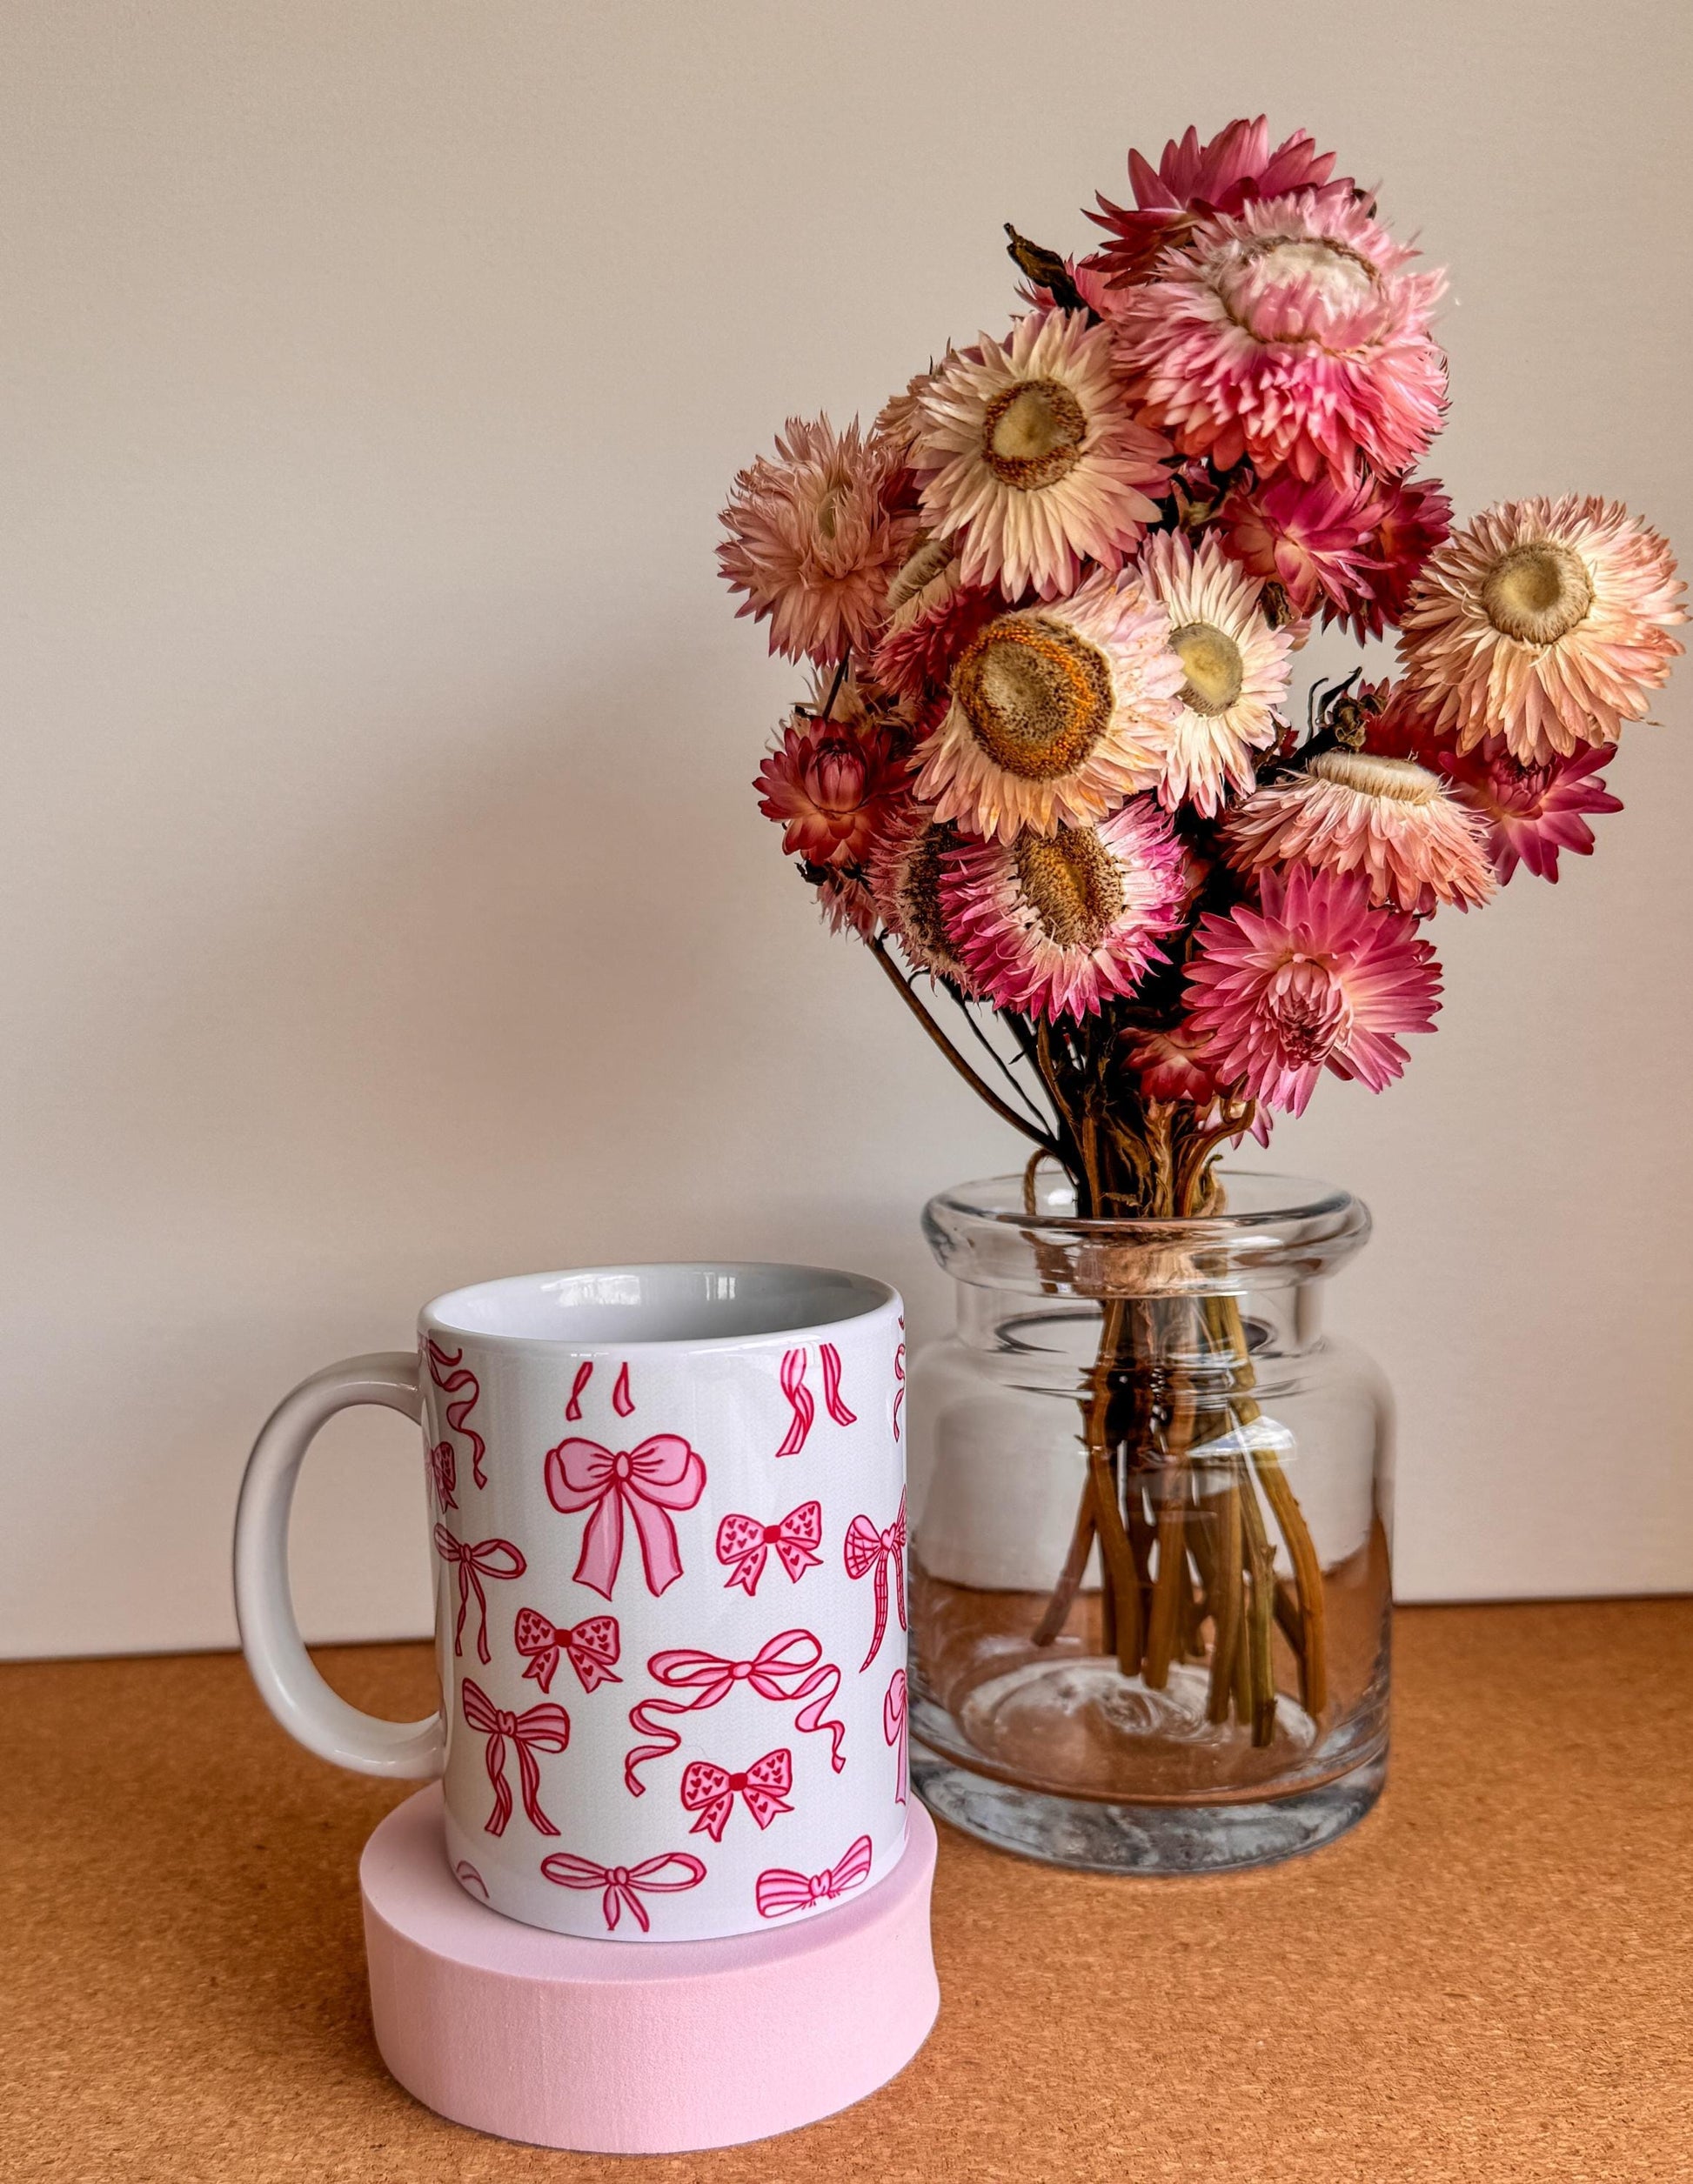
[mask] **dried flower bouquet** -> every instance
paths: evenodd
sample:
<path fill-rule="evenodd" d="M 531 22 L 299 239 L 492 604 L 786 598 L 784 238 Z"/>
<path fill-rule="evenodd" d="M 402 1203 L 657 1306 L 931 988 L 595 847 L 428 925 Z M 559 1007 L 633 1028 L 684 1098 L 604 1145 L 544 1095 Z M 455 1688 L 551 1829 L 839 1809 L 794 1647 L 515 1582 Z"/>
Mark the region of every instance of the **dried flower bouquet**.
<path fill-rule="evenodd" d="M 1132 207 L 1099 199 L 1100 247 L 1065 258 L 1011 234 L 1023 306 L 1007 333 L 947 350 L 862 430 L 797 420 L 734 481 L 719 560 L 743 614 L 768 621 L 771 649 L 814 670 L 755 784 L 832 927 L 858 935 L 952 1067 L 1036 1151 L 1070 1175 L 1080 1218 L 1189 1220 L 1219 1211 L 1221 1148 L 1304 1108 L 1324 1071 L 1379 1091 L 1402 1072 L 1405 1035 L 1433 1028 L 1441 977 L 1424 926 L 1438 910 L 1479 907 L 1520 868 L 1556 881 L 1561 852 L 1589 853 L 1592 817 L 1621 809 L 1602 777 L 1624 723 L 1642 717 L 1677 652 L 1682 590 L 1666 542 L 1617 504 L 1575 495 L 1497 504 L 1455 533 L 1440 480 L 1417 472 L 1445 413 L 1447 364 L 1431 329 L 1444 281 L 1383 225 L 1376 204 L 1302 131 L 1272 149 L 1263 118 L 1128 158 Z M 1292 1648 L 1305 1710 L 1321 1718 L 1325 1682 L 1321 1572 L 1272 1433 L 1261 1430 L 1238 1299 L 1192 1295 L 1177 1270 L 1166 1299 L 1101 1294 L 1101 1340 L 1083 1416 L 1087 1486 L 1036 1643 L 1063 1630 L 1097 1541 L 1103 1648 L 1154 1689 L 1177 1657 L 1209 1662 L 1210 1716 L 1268 1742 L 1276 1718 L 1272 1630 Z M 1313 687 L 1299 732 L 1288 713 L 1294 660 L 1318 620 L 1370 639 L 1397 631 L 1395 678 Z M 919 984 L 962 1012 L 962 1046 L 924 1002 Z M 1276 1576 L 1272 1519 L 1292 1579 Z"/>

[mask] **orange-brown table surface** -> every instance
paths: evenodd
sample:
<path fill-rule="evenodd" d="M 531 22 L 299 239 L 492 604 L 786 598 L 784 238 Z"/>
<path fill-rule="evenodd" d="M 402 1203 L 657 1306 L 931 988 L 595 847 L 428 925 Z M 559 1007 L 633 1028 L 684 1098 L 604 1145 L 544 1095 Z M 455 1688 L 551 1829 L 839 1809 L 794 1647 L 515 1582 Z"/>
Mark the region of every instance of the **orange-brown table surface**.
<path fill-rule="evenodd" d="M 803 2133 L 746 2148 L 641 2163 L 545 2152 L 482 2138 L 437 2120 L 385 2077 L 367 2022 L 356 1867 L 361 1843 L 401 1790 L 337 1773 L 294 1747 L 263 1712 L 238 1659 L 220 1655 L 0 1667 L 0 1862 L 6 1888 L 0 1955 L 0 2176 L 13 2180 L 394 2180 L 570 2179 L 833 2180 L 1362 2180 L 1363 2184 L 1690 2178 L 1693 2164 L 1693 1600 L 1411 1611 L 1399 1617 L 1392 1780 L 1377 1813 L 1341 1844 L 1277 1869 L 1223 1880 L 1136 1883 L 1068 1875 L 992 1853 L 943 1828 L 933 1912 L 942 2015 L 920 2058 L 870 2101 Z M 326 1670 L 350 1697 L 398 1717 L 427 1710 L 432 1677 L 419 1646 L 332 1652 Z"/>

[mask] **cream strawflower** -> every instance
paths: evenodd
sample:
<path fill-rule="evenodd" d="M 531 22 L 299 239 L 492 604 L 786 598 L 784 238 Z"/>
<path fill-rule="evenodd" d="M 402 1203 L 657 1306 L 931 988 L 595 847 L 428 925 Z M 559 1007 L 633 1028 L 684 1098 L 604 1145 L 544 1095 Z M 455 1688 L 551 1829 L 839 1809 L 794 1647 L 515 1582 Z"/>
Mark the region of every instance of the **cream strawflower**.
<path fill-rule="evenodd" d="M 1445 792 L 1438 776 L 1407 759 L 1335 750 L 1313 756 L 1304 770 L 1275 780 L 1234 808 L 1222 825 L 1228 861 L 1244 871 L 1298 864 L 1339 873 L 1362 871 L 1369 878 L 1372 904 L 1421 915 L 1430 915 L 1441 903 L 1465 909 L 1486 902 L 1496 890 L 1483 825 Z"/>
<path fill-rule="evenodd" d="M 1010 841 L 1027 830 L 1043 836 L 1102 818 L 1133 792 L 1160 779 L 1175 722 L 1174 691 L 1183 675 L 1181 662 L 1167 649 L 1164 612 L 1132 584 L 1121 588 L 1101 572 L 1071 598 L 1039 609 L 1001 615 L 987 625 L 963 652 L 951 675 L 952 704 L 940 727 L 924 749 L 916 793 L 970 834 Z"/>
<path fill-rule="evenodd" d="M 983 336 L 977 351 L 951 354 L 914 396 L 914 419 L 907 459 L 921 480 L 924 521 L 934 535 L 956 537 L 965 583 L 1050 598 L 1074 589 L 1085 558 L 1114 571 L 1158 511 L 1152 495 L 1164 491 L 1168 442 L 1136 422 L 1112 368 L 1110 332 L 1080 312 L 1054 311 L 1022 318 L 1003 344 Z"/>
<path fill-rule="evenodd" d="M 1408 678 L 1444 734 L 1455 732 L 1460 753 L 1496 732 L 1513 757 L 1526 765 L 1571 754 L 1583 745 L 1614 745 L 1624 722 L 1641 718 L 1682 646 L 1668 631 L 1686 619 L 1675 563 L 1665 541 L 1621 505 L 1591 496 L 1502 503 L 1486 511 L 1432 556 L 1410 593 L 1399 645 Z"/>
<path fill-rule="evenodd" d="M 1168 621 L 1168 642 L 1180 665 L 1175 718 L 1166 739 L 1159 774 L 1160 798 L 1168 809 L 1186 799 L 1206 817 L 1215 815 L 1227 786 L 1249 795 L 1255 780 L 1251 753 L 1273 745 L 1279 732 L 1274 709 L 1288 690 L 1293 631 L 1272 629 L 1259 609 L 1261 585 L 1225 555 L 1215 538 L 1206 537 L 1196 551 L 1183 533 L 1159 533 L 1145 544 L 1137 564 L 1149 596 L 1163 607 Z"/>

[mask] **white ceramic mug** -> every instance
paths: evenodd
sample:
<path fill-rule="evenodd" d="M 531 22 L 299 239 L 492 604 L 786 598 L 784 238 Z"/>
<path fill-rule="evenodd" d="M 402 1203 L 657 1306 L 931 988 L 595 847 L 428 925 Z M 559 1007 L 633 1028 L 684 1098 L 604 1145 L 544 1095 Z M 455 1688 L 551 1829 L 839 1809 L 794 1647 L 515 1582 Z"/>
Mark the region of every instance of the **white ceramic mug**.
<path fill-rule="evenodd" d="M 315 1753 L 358 1772 L 444 1780 L 448 1861 L 466 1891 L 512 1918 L 584 1938 L 687 1940 L 749 1932 L 815 1915 L 890 1871 L 904 1849 L 906 1804 L 903 1321 L 898 1294 L 866 1277 L 804 1267 L 731 1264 L 626 1266 L 510 1278 L 447 1293 L 420 1314 L 418 1352 L 355 1359 L 318 1373 L 285 1399 L 258 1436 L 236 1520 L 235 1585 L 243 1645 L 259 1690 L 281 1723 Z M 365 1716 L 329 1690 L 307 1656 L 290 1603 L 285 1545 L 293 1483 L 311 1437 L 336 1411 L 365 1401 L 389 1405 L 424 1424 L 442 1713 L 411 1725 Z"/>

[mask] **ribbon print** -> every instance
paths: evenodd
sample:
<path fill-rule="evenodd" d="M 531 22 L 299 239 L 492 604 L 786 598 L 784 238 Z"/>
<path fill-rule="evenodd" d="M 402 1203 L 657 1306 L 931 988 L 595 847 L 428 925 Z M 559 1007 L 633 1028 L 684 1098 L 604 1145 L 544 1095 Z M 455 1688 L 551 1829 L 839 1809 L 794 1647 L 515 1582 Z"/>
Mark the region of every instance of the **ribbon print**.
<path fill-rule="evenodd" d="M 729 1514 L 721 1520 L 715 1538 L 718 1560 L 732 1569 L 725 1588 L 739 1586 L 751 1597 L 754 1596 L 770 1550 L 773 1547 L 790 1580 L 796 1583 L 808 1567 L 820 1565 L 821 1516 L 820 1503 L 814 1500 L 799 1505 L 777 1524 L 764 1525 L 743 1514 Z"/>
<path fill-rule="evenodd" d="M 869 1835 L 858 1837 L 835 1866 L 810 1877 L 786 1868 L 768 1869 L 758 1876 L 754 1898 L 761 1917 L 776 1918 L 834 1900 L 867 1880 L 872 1866 L 872 1843 Z"/>
<path fill-rule="evenodd" d="M 679 1436 L 662 1434 L 651 1437 L 629 1453 L 612 1452 L 589 1439 L 569 1438 L 546 1454 L 545 1473 L 546 1490 L 554 1507 L 565 1514 L 592 1508 L 573 1579 L 610 1600 L 621 1563 L 626 1508 L 637 1530 L 647 1590 L 656 1597 L 683 1574 L 671 1509 L 690 1509 L 698 1503 L 706 1483 L 706 1469 L 699 1454 Z"/>
<path fill-rule="evenodd" d="M 526 1562 L 519 1547 L 505 1539 L 492 1539 L 472 1544 L 457 1539 L 439 1521 L 433 1528 L 433 1542 L 438 1554 L 457 1570 L 458 1607 L 454 1630 L 454 1655 L 458 1658 L 471 1592 L 474 1592 L 478 1608 L 478 1656 L 485 1666 L 492 1660 L 487 1640 L 487 1603 L 482 1579 L 511 1580 L 525 1574 Z"/>
<path fill-rule="evenodd" d="M 780 1373 L 781 1388 L 793 1413 L 786 1435 L 776 1452 L 778 1459 L 793 1455 L 803 1448 L 814 1418 L 815 1403 L 806 1384 L 806 1352 L 801 1348 L 785 1352 Z"/>
<path fill-rule="evenodd" d="M 838 1666 L 822 1660 L 820 1643 L 813 1633 L 793 1628 L 772 1638 L 752 1660 L 733 1660 L 697 1650 L 669 1650 L 652 1656 L 648 1671 L 666 1688 L 693 1693 L 683 1700 L 646 1699 L 630 1710 L 631 1726 L 655 1741 L 632 1749 L 625 1760 L 625 1783 L 633 1796 L 646 1793 L 637 1768 L 678 1749 L 682 1738 L 663 1716 L 676 1716 L 713 1707 L 741 1683 L 766 1700 L 784 1705 L 806 1701 L 795 1717 L 795 1727 L 803 1733 L 827 1730 L 831 1738 L 831 1767 L 838 1773 L 846 1765 L 840 1751 L 846 1726 L 826 1714 L 839 1692 L 840 1673 Z"/>
<path fill-rule="evenodd" d="M 487 1486 L 482 1466 L 487 1446 L 482 1436 L 465 1421 L 479 1399 L 479 1382 L 468 1367 L 462 1365 L 463 1349 L 449 1352 L 430 1338 L 425 1339 L 431 1379 L 435 1387 L 450 1395 L 466 1388 L 469 1393 L 446 1406 L 445 1417 L 449 1431 L 463 1434 L 472 1444 L 472 1478 L 478 1490 Z"/>
<path fill-rule="evenodd" d="M 856 1515 L 846 1531 L 843 1552 L 847 1577 L 856 1581 L 874 1571 L 874 1627 L 873 1640 L 860 1672 L 868 1668 L 880 1651 L 887 1626 L 891 1568 L 893 1596 L 901 1630 L 907 1626 L 903 1560 L 907 1539 L 906 1500 L 903 1493 L 898 1513 L 892 1526 L 880 1533 L 867 1515 Z"/>
<path fill-rule="evenodd" d="M 461 1860 L 453 1867 L 454 1876 L 467 1888 L 473 1887 L 479 1892 L 485 1902 L 489 1901 L 489 1893 L 485 1883 L 477 1868 L 468 1860 Z"/>
<path fill-rule="evenodd" d="M 885 1740 L 896 1750 L 896 1772 L 895 1802 L 906 1803 L 908 1767 L 908 1695 L 907 1671 L 897 1668 L 891 1678 L 883 1705 Z"/>
<path fill-rule="evenodd" d="M 572 1628 L 556 1626 L 536 1611 L 525 1607 L 519 1610 L 514 1626 L 514 1644 L 519 1653 L 530 1656 L 523 1678 L 538 1681 L 544 1693 L 549 1692 L 561 1654 L 569 1659 L 585 1693 L 592 1693 L 600 1683 L 623 1680 L 613 1671 L 619 1656 L 619 1633 L 616 1619 L 604 1615 L 587 1618 Z"/>
<path fill-rule="evenodd" d="M 615 1932 L 625 1907 L 631 1913 L 643 1933 L 650 1932 L 649 1916 L 639 1899 L 642 1893 L 678 1893 L 695 1887 L 706 1876 L 703 1861 L 689 1853 L 669 1853 L 647 1860 L 632 1867 L 606 1867 L 572 1853 L 552 1853 L 541 1861 L 540 1871 L 547 1880 L 572 1889 L 602 1889 L 602 1910 L 608 1932 Z M 662 1878 L 673 1867 L 680 1877 Z"/>
<path fill-rule="evenodd" d="M 521 1796 L 525 1812 L 539 1833 L 555 1838 L 559 1832 L 541 1808 L 539 1799 L 539 1773 L 536 1752 L 562 1753 L 568 1747 L 570 1726 L 565 1709 L 556 1704 L 539 1705 L 520 1714 L 497 1707 L 476 1683 L 466 1677 L 461 1686 L 461 1705 L 465 1721 L 473 1731 L 486 1737 L 485 1764 L 496 1802 L 484 1831 L 496 1837 L 502 1835 L 512 1813 L 512 1798 L 505 1767 L 507 1741 L 515 1747 L 519 1761 Z"/>
<path fill-rule="evenodd" d="M 900 1437 L 901 1413 L 905 1398 L 906 1363 L 905 1322 L 902 1315 L 898 1322 L 900 1338 L 896 1346 L 893 1361 L 893 1370 L 896 1385 L 893 1399 L 892 1421 L 893 1439 L 897 1444 Z"/>
<path fill-rule="evenodd" d="M 582 1417 L 581 1397 L 592 1377 L 594 1368 L 592 1360 L 586 1360 L 579 1364 L 573 1379 L 571 1393 L 565 1413 L 565 1421 L 572 1423 L 580 1422 Z"/>
<path fill-rule="evenodd" d="M 626 1418 L 633 1413 L 635 1406 L 630 1390 L 629 1366 L 626 1361 L 619 1370 L 612 1393 L 612 1408 L 620 1418 Z"/>
<path fill-rule="evenodd" d="M 711 1762 L 693 1761 L 685 1768 L 680 1785 L 680 1798 L 685 1809 L 697 1813 L 691 1833 L 706 1832 L 714 1842 L 719 1842 L 739 1793 L 761 1831 L 768 1827 L 774 1818 L 793 1809 L 785 1794 L 792 1788 L 791 1755 L 786 1748 L 768 1753 L 745 1771 L 731 1773 Z"/>
<path fill-rule="evenodd" d="M 456 1455 L 451 1442 L 444 1440 L 429 1448 L 427 1459 L 430 1473 L 442 1513 L 458 1507 L 454 1491 L 456 1485 Z"/>
<path fill-rule="evenodd" d="M 806 1380 L 806 1353 L 803 1347 L 784 1352 L 780 1375 L 780 1384 L 793 1414 L 785 1439 L 775 1453 L 780 1459 L 795 1454 L 803 1450 L 815 1417 L 815 1403 Z M 840 1393 L 841 1359 L 837 1346 L 827 1343 L 818 1346 L 826 1408 L 833 1422 L 846 1426 L 856 1423 L 856 1414 L 847 1407 Z"/>

